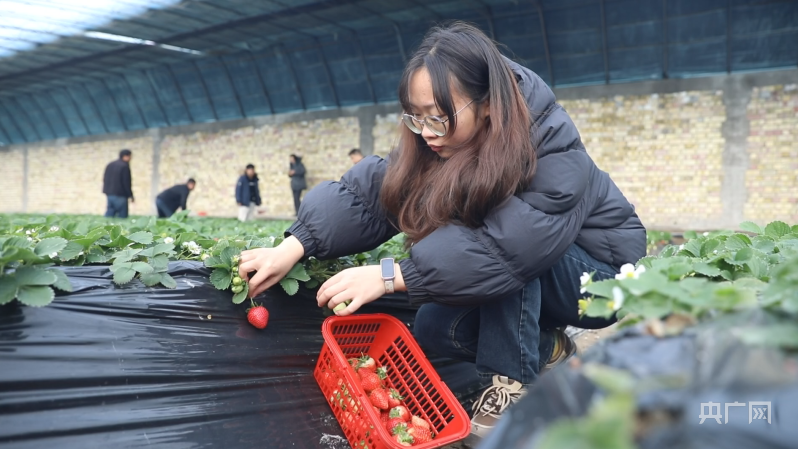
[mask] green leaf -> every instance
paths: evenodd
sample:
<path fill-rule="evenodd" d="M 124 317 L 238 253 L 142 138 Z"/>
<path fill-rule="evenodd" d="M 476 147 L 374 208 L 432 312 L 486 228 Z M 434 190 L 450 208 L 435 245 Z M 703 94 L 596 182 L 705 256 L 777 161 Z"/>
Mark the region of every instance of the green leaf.
<path fill-rule="evenodd" d="M 767 262 L 763 258 L 759 257 L 755 257 L 746 263 L 746 265 L 753 276 L 756 278 L 764 280 L 768 277 L 769 271 L 769 266 Z"/>
<path fill-rule="evenodd" d="M 238 293 L 234 294 L 232 300 L 234 304 L 240 304 L 246 299 L 249 292 L 249 288 L 247 283 L 245 283 L 244 282 L 242 291 Z"/>
<path fill-rule="evenodd" d="M 173 277 L 167 273 L 161 273 L 161 284 L 165 287 L 169 289 L 175 289 L 177 286 L 177 284 Z"/>
<path fill-rule="evenodd" d="M 136 243 L 150 245 L 153 241 L 153 236 L 150 232 L 141 231 L 133 233 L 127 236 L 128 239 Z"/>
<path fill-rule="evenodd" d="M 767 254 L 772 253 L 775 248 L 775 242 L 771 238 L 762 236 L 757 236 L 752 240 L 752 244 L 754 248 Z"/>
<path fill-rule="evenodd" d="M 740 250 L 735 254 L 734 259 L 737 262 L 746 262 L 752 259 L 754 252 L 753 248 L 747 247 L 749 248 L 744 248 Z"/>
<path fill-rule="evenodd" d="M 232 268 L 232 263 L 223 261 L 221 257 L 217 256 L 211 256 L 204 261 L 204 265 L 209 268 L 224 268 L 228 269 Z"/>
<path fill-rule="evenodd" d="M 156 272 L 152 272 L 150 273 L 140 275 L 141 282 L 148 287 L 154 286 L 160 283 L 162 277 L 162 273 Z"/>
<path fill-rule="evenodd" d="M 287 294 L 292 296 L 298 292 L 299 286 L 297 279 L 285 278 L 280 281 L 280 284 Z"/>
<path fill-rule="evenodd" d="M 720 246 L 721 242 L 717 239 L 713 238 L 714 239 L 709 239 L 702 244 L 700 252 L 700 257 L 705 257 L 711 254 Z"/>
<path fill-rule="evenodd" d="M 684 244 L 684 249 L 681 251 L 687 251 L 692 255 L 696 257 L 700 257 L 701 255 L 702 242 L 697 239 L 692 239 L 694 240 L 690 240 Z"/>
<path fill-rule="evenodd" d="M 0 274 L 0 305 L 2 305 L 10 302 L 16 297 L 17 289 L 17 285 L 13 275 L 6 275 Z"/>
<path fill-rule="evenodd" d="M 765 235 L 770 236 L 775 238 L 779 238 L 790 233 L 791 231 L 790 227 L 785 223 L 781 221 L 775 221 L 768 224 L 765 228 Z"/>
<path fill-rule="evenodd" d="M 641 295 L 664 288 L 668 281 L 666 277 L 660 273 L 647 271 L 641 274 L 638 279 L 631 279 L 622 281 L 621 285 L 631 293 L 634 295 Z"/>
<path fill-rule="evenodd" d="M 120 269 L 124 268 L 129 269 L 133 269 L 133 263 L 131 262 L 123 262 L 125 263 L 121 263 L 110 265 L 109 270 L 113 273 L 114 273 Z"/>
<path fill-rule="evenodd" d="M 228 263 L 231 267 L 235 265 L 233 262 L 233 257 L 240 255 L 240 251 L 237 247 L 228 246 L 223 249 L 220 255 L 220 259 L 224 262 Z"/>
<path fill-rule="evenodd" d="M 152 248 L 153 251 L 153 255 L 166 254 L 172 253 L 175 247 L 175 245 L 170 243 L 169 244 L 165 243 L 159 243 Z"/>
<path fill-rule="evenodd" d="M 121 266 L 114 272 L 113 281 L 119 285 L 123 285 L 129 283 L 133 278 L 136 274 L 135 270 L 131 268 Z"/>
<path fill-rule="evenodd" d="M 305 282 L 305 287 L 308 289 L 314 289 L 319 286 L 319 281 L 315 279 L 308 280 L 310 281 Z"/>
<path fill-rule="evenodd" d="M 126 263 L 137 257 L 141 250 L 142 249 L 126 249 L 115 253 L 111 256 L 114 260 L 114 264 Z"/>
<path fill-rule="evenodd" d="M 749 237 L 743 234 L 735 234 L 727 238 L 726 243 L 726 248 L 733 251 L 736 251 L 741 249 L 751 247 L 752 243 Z"/>
<path fill-rule="evenodd" d="M 231 280 L 231 273 L 229 269 L 223 268 L 217 268 L 212 271 L 210 278 L 211 283 L 219 290 L 226 290 L 230 286 Z"/>
<path fill-rule="evenodd" d="M 590 302 L 585 313 L 586 316 L 591 317 L 595 317 L 610 318 L 615 312 L 609 306 L 610 300 L 604 299 L 594 299 L 590 301 Z"/>
<path fill-rule="evenodd" d="M 295 279 L 299 281 L 309 281 L 310 277 L 307 273 L 302 263 L 296 263 L 289 272 L 286 276 L 288 278 Z"/>
<path fill-rule="evenodd" d="M 685 231 L 683 235 L 685 239 L 696 239 L 698 236 L 697 232 L 695 231 Z"/>
<path fill-rule="evenodd" d="M 668 275 L 669 279 L 674 280 L 678 280 L 690 273 L 693 272 L 693 266 L 688 263 L 680 262 L 682 263 L 676 263 L 670 266 L 668 270 Z"/>
<path fill-rule="evenodd" d="M 20 267 L 14 274 L 18 287 L 27 286 L 48 286 L 54 284 L 57 280 L 56 275 L 51 272 L 32 267 L 26 267 Z"/>
<path fill-rule="evenodd" d="M 762 228 L 758 225 L 757 224 L 750 221 L 745 221 L 740 224 L 739 227 L 741 230 L 755 234 L 762 234 Z"/>
<path fill-rule="evenodd" d="M 48 286 L 35 286 L 27 285 L 19 287 L 17 294 L 17 299 L 24 304 L 33 307 L 42 307 L 51 303 L 55 296 L 53 289 Z"/>
<path fill-rule="evenodd" d="M 153 272 L 153 268 L 150 264 L 143 262 L 133 262 L 132 267 L 136 272 L 144 274 L 151 273 Z"/>
<path fill-rule="evenodd" d="M 68 292 L 72 292 L 73 288 L 65 272 L 59 269 L 55 268 L 51 268 L 46 270 L 56 276 L 56 281 L 52 286 L 62 291 Z"/>
<path fill-rule="evenodd" d="M 733 285 L 738 288 L 742 288 L 757 291 L 763 291 L 768 285 L 768 284 L 758 279 L 748 277 L 750 278 L 742 278 L 734 281 Z"/>
<path fill-rule="evenodd" d="M 592 295 L 601 296 L 607 298 L 612 298 L 612 288 L 620 285 L 618 280 L 612 279 L 607 280 L 594 282 L 586 287 L 586 291 Z"/>
<path fill-rule="evenodd" d="M 169 259 L 166 255 L 160 254 L 149 259 L 150 263 L 155 271 L 158 272 L 166 271 L 168 269 Z"/>
<path fill-rule="evenodd" d="M 67 246 L 68 242 L 67 240 L 59 237 L 54 237 L 52 238 L 47 238 L 40 241 L 36 246 L 34 250 L 35 253 L 40 256 L 48 256 L 53 253 L 56 253 L 62 250 Z"/>
<path fill-rule="evenodd" d="M 108 256 L 99 248 L 94 248 L 86 257 L 86 261 L 89 263 L 106 263 L 110 260 Z"/>
<path fill-rule="evenodd" d="M 721 270 L 714 266 L 710 265 L 706 263 L 696 263 L 693 268 L 695 272 L 706 276 L 712 277 L 716 277 L 721 275 Z"/>
<path fill-rule="evenodd" d="M 70 261 L 76 259 L 85 248 L 80 243 L 72 241 L 68 243 L 63 250 L 59 254 L 61 261 Z M 105 260 L 101 262 L 108 261 Z"/>
<path fill-rule="evenodd" d="M 660 318 L 666 316 L 672 312 L 673 303 L 671 299 L 654 292 L 653 292 L 638 298 L 628 298 L 624 304 L 624 310 L 631 314 L 639 315 L 647 319 L 652 318 Z"/>
<path fill-rule="evenodd" d="M 3 248 L 29 248 L 32 244 L 27 238 L 15 236 L 11 236 L 6 239 L 3 243 Z"/>

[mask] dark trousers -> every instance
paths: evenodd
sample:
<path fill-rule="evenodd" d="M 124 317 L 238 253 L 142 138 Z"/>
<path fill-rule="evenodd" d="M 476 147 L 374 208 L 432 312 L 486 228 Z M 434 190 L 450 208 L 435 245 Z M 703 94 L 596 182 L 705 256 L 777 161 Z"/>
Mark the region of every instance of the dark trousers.
<path fill-rule="evenodd" d="M 170 209 L 169 207 L 164 204 L 164 202 L 159 199 L 156 199 L 156 206 L 159 218 L 165 218 L 169 217 L 174 214 L 175 211 Z"/>
<path fill-rule="evenodd" d="M 114 195 L 107 195 L 107 209 L 104 217 L 111 217 L 128 218 L 128 198 L 120 196 Z"/>
<path fill-rule="evenodd" d="M 614 277 L 616 270 L 611 266 L 595 259 L 574 243 L 562 258 L 552 268 L 537 279 L 532 280 L 521 290 L 504 298 L 477 307 L 465 306 L 460 307 L 435 303 L 424 304 L 417 313 L 414 328 L 415 337 L 423 347 L 443 356 L 475 363 L 478 374 L 485 377 L 500 374 L 527 385 L 535 381 L 541 368 L 547 363 L 552 353 L 554 344 L 553 328 L 569 325 L 585 328 L 601 328 L 610 325 L 614 321 L 597 318 L 579 318 L 577 301 L 587 295 L 580 293 L 580 274 L 595 272 L 592 280 L 596 281 Z"/>
<path fill-rule="evenodd" d="M 301 203 L 300 200 L 302 190 L 292 190 L 293 194 L 293 198 L 294 202 L 295 211 L 298 215 L 298 211 Z"/>

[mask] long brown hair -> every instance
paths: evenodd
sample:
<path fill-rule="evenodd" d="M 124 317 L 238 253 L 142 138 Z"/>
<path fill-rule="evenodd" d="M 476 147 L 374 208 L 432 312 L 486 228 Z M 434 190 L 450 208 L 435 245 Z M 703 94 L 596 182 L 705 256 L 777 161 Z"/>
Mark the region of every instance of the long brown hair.
<path fill-rule="evenodd" d="M 536 165 L 536 156 L 530 137 L 531 121 L 529 111 L 512 73 L 495 44 L 478 28 L 462 22 L 455 22 L 447 26 L 432 28 L 404 70 L 398 92 L 401 105 L 405 112 L 410 112 L 409 87 L 411 77 L 423 66 L 429 71 L 436 106 L 449 119 L 447 135 L 454 134 L 457 124 L 451 90 L 456 89 L 480 108 L 489 103 L 489 116 L 470 140 L 454 150 L 451 157 L 444 160 L 430 149 L 423 138 L 401 125 L 399 146 L 391 153 L 389 165 L 381 190 L 381 201 L 386 210 L 398 219 L 398 228 L 408 235 L 408 245 L 417 242 L 447 223 L 455 221 L 472 228 L 481 226 L 489 212 L 509 197 L 524 190 L 530 184 Z"/>

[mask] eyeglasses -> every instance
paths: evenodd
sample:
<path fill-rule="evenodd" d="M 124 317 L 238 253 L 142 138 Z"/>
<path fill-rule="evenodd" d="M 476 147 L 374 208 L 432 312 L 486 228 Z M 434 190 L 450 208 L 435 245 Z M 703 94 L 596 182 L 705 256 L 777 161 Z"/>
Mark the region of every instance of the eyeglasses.
<path fill-rule="evenodd" d="M 437 116 L 427 116 L 421 119 L 417 119 L 414 115 L 404 113 L 402 118 L 403 122 L 410 130 L 416 134 L 421 134 L 424 126 L 427 126 L 431 132 L 440 137 L 444 136 L 447 132 L 446 123 L 451 118 L 442 119 Z M 475 100 L 472 100 L 451 116 L 454 117 L 471 104 Z"/>

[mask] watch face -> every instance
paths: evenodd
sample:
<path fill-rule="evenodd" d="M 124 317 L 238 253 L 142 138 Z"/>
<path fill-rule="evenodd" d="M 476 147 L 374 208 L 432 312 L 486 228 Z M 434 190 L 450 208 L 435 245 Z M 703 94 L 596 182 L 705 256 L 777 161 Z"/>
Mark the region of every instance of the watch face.
<path fill-rule="evenodd" d="M 391 279 L 395 277 L 394 263 L 394 259 L 382 259 L 380 263 L 381 265 L 381 274 L 383 279 Z"/>

